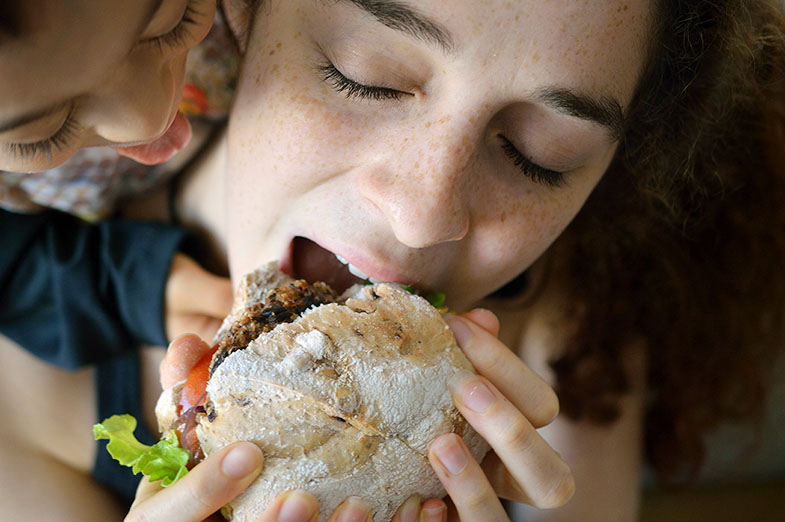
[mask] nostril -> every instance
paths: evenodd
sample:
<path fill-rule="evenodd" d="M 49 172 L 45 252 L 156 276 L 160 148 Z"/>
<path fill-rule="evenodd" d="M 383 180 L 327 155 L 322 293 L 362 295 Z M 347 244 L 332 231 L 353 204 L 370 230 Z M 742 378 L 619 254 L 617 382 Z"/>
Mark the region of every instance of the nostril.
<path fill-rule="evenodd" d="M 468 213 L 460 212 L 458 215 L 454 216 L 454 223 L 452 227 L 454 231 L 450 236 L 445 239 L 445 241 L 458 241 L 464 238 L 468 234 L 470 223 Z"/>
<path fill-rule="evenodd" d="M 413 248 L 422 248 L 442 243 L 461 240 L 468 234 L 470 227 L 470 221 L 468 209 L 456 201 L 451 202 L 441 198 L 431 197 L 424 194 L 419 198 L 392 198 L 378 203 L 396 238 L 402 243 Z"/>
<path fill-rule="evenodd" d="M 383 167 L 377 166 L 373 170 L 362 173 L 358 179 L 358 187 L 361 194 L 381 215 L 391 228 L 398 241 L 412 248 L 422 248 L 445 242 L 462 240 L 468 233 L 470 228 L 470 218 L 465 186 L 452 170 L 432 169 L 426 174 L 421 169 L 400 169 L 395 172 Z"/>

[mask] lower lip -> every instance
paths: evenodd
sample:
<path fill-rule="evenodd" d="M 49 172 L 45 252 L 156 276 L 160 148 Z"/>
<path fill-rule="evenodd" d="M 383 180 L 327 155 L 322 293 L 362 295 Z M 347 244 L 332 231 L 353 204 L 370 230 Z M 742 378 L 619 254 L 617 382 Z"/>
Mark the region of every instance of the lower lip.
<path fill-rule="evenodd" d="M 192 133 L 190 124 L 185 116 L 181 113 L 177 112 L 172 122 L 167 130 L 159 137 L 149 142 L 134 146 L 126 147 L 113 147 L 118 153 L 145 165 L 154 165 L 162 163 L 168 160 L 184 147 L 190 140 Z"/>

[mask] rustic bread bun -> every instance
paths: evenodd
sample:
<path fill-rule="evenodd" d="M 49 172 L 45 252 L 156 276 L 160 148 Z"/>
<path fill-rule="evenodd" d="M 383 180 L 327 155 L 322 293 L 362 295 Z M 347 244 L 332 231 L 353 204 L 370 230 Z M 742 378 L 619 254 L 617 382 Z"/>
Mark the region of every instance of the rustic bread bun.
<path fill-rule="evenodd" d="M 373 521 L 388 521 L 406 498 L 415 492 L 425 497 L 442 497 L 445 493 L 427 458 L 427 447 L 436 436 L 453 431 L 463 437 L 475 458 L 481 460 L 489 448 L 453 406 L 447 384 L 451 376 L 461 370 L 473 371 L 439 312 L 424 299 L 391 283 L 351 288 L 344 301 L 310 308 L 292 323 L 281 324 L 252 341 L 246 349 L 233 352 L 218 365 L 207 385 L 209 415 L 198 415 L 196 433 L 207 455 L 236 440 L 251 440 L 260 446 L 265 456 L 265 468 L 256 482 L 229 506 L 234 521 L 254 521 L 274 497 L 289 490 L 302 489 L 313 493 L 320 503 L 320 521 L 324 521 L 339 503 L 351 495 L 360 495 L 372 505 Z M 218 338 L 228 330 L 244 308 L 260 302 L 270 287 L 290 282 L 271 265 L 248 275 L 241 285 L 232 313 L 225 321 Z M 174 423 L 179 386 L 163 393 L 156 410 L 162 430 Z"/>

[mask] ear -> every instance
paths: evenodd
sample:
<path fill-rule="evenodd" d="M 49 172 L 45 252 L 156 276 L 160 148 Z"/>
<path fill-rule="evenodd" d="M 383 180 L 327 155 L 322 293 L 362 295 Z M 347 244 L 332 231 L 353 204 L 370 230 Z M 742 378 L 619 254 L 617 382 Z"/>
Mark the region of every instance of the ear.
<path fill-rule="evenodd" d="M 259 0 L 222 0 L 222 6 L 224 18 L 236 41 L 239 49 L 242 54 L 246 53 L 247 44 L 256 8 L 260 2 Z"/>

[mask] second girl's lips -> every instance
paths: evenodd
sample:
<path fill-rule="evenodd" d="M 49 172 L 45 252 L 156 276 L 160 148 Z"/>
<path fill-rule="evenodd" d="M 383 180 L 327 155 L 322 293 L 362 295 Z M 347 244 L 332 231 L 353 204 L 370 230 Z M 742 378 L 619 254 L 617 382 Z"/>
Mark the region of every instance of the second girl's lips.
<path fill-rule="evenodd" d="M 133 146 L 123 147 L 112 147 L 120 154 L 130 158 L 144 165 L 154 165 L 162 163 L 168 160 L 188 143 L 191 137 L 192 133 L 190 124 L 185 116 L 178 111 L 169 128 L 159 137 L 147 143 Z"/>

